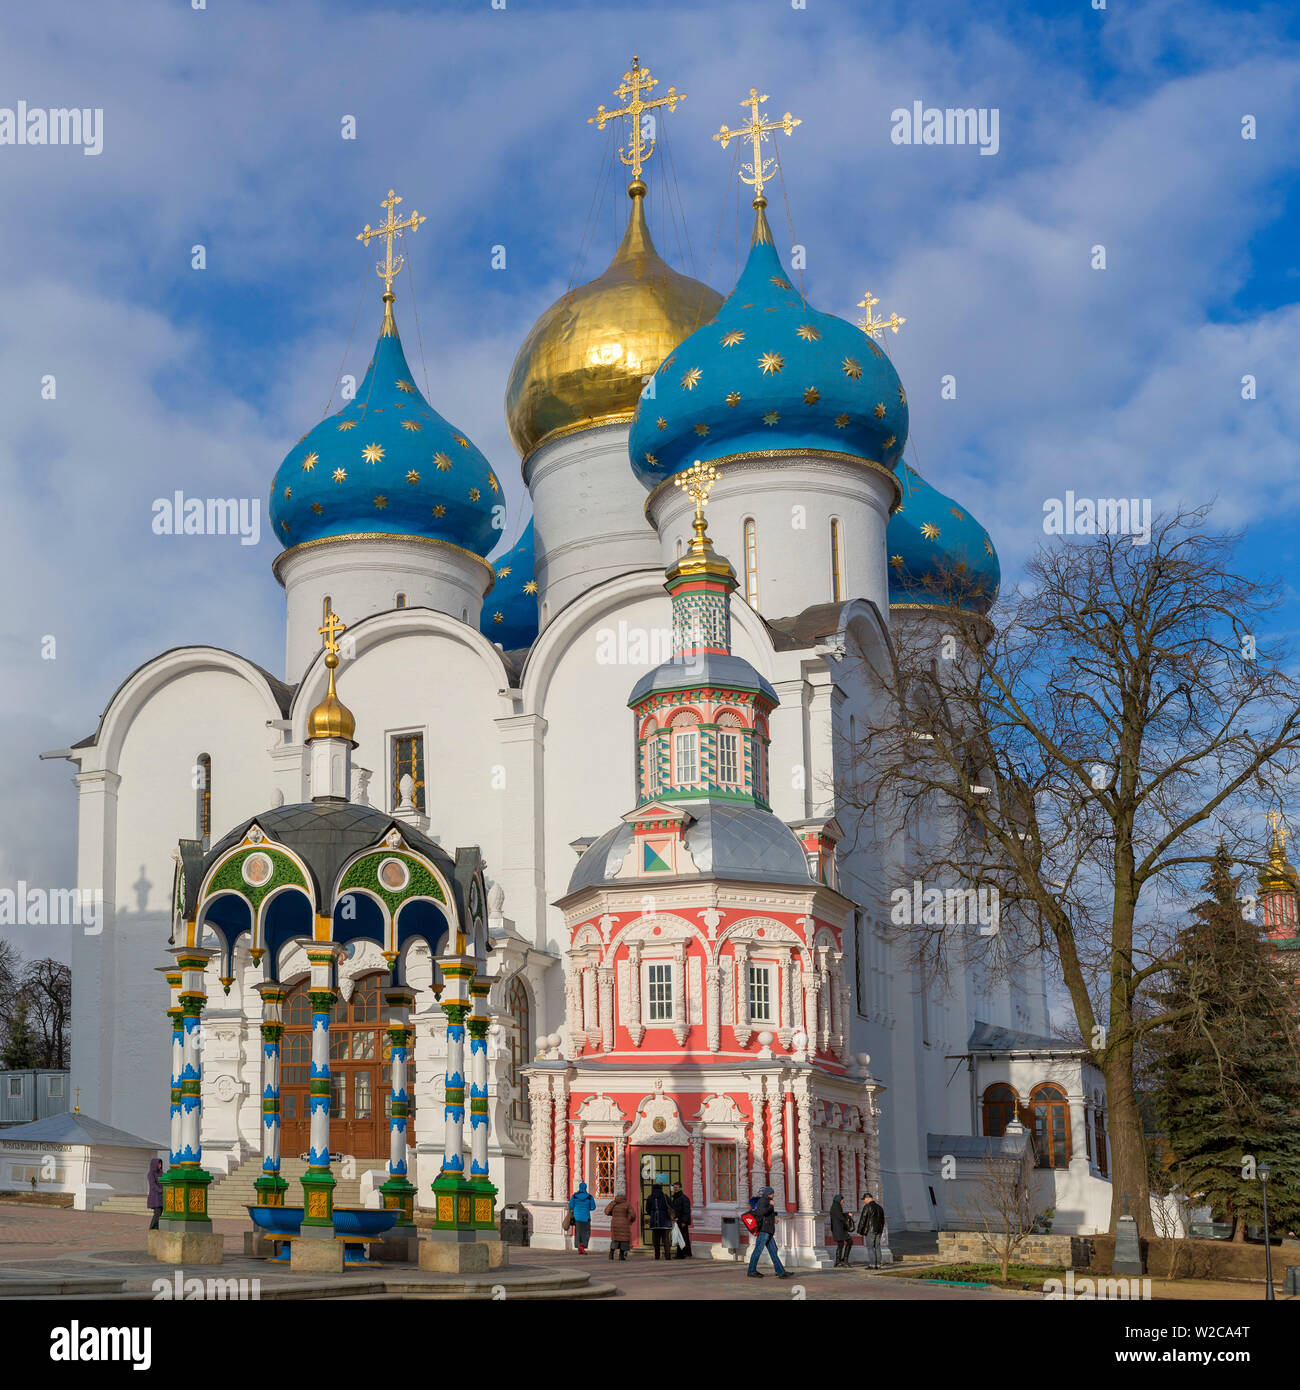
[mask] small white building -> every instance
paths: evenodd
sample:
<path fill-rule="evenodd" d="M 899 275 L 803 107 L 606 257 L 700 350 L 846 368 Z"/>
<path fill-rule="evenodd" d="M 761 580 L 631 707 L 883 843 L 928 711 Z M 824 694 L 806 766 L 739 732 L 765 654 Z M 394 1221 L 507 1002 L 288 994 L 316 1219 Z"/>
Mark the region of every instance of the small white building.
<path fill-rule="evenodd" d="M 147 1172 L 152 1157 L 165 1155 L 167 1147 L 112 1127 L 86 1114 L 66 1112 L 0 1131 L 0 1191 L 72 1193 L 74 1210 L 88 1210 L 113 1195 L 144 1195 L 147 1189 Z"/>

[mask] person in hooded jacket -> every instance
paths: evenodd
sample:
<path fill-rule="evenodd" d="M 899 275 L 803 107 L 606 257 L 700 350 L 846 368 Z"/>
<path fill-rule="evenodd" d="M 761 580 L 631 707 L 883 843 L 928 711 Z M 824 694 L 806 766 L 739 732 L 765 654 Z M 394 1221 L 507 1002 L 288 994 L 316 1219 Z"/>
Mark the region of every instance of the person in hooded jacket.
<path fill-rule="evenodd" d="M 670 1235 L 673 1224 L 672 1211 L 661 1184 L 655 1182 L 645 1200 L 644 1211 L 650 1226 L 654 1247 L 654 1257 L 658 1261 L 661 1257 L 666 1260 L 671 1259 L 671 1240 Z"/>
<path fill-rule="evenodd" d="M 160 1179 L 163 1172 L 163 1161 L 159 1156 L 151 1160 L 147 1174 L 147 1205 L 152 1209 L 152 1218 L 149 1229 L 158 1229 L 164 1201 Z"/>
<path fill-rule="evenodd" d="M 620 1260 L 627 1260 L 632 1236 L 632 1223 L 634 1219 L 634 1210 L 627 1197 L 623 1192 L 618 1192 L 605 1209 L 605 1214 L 611 1218 L 609 1259 L 613 1260 L 617 1248 Z"/>
<path fill-rule="evenodd" d="M 769 1186 L 761 1189 L 751 1200 L 751 1209 L 758 1221 L 758 1229 L 754 1234 L 747 1274 L 751 1277 L 764 1277 L 756 1268 L 759 1257 L 765 1248 L 768 1252 L 780 1280 L 792 1277 L 784 1268 L 779 1259 L 775 1238 L 776 1207 L 773 1201 L 774 1189 Z"/>
<path fill-rule="evenodd" d="M 842 1194 L 836 1194 L 832 1201 L 829 1213 L 830 1233 L 836 1244 L 835 1268 L 848 1268 L 853 1242 L 854 1228 L 853 1221 L 844 1211 Z"/>
<path fill-rule="evenodd" d="M 575 1245 L 579 1253 L 585 1253 L 589 1243 L 591 1219 L 596 1200 L 588 1193 L 586 1182 L 581 1182 L 569 1201 L 569 1209 L 572 1214 Z"/>

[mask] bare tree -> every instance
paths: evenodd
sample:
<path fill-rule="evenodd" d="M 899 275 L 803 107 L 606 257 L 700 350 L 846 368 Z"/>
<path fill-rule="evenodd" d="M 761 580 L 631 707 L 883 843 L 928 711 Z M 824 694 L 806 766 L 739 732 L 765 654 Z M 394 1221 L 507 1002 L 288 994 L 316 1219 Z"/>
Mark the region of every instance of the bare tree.
<path fill-rule="evenodd" d="M 1037 953 L 1068 995 L 1080 1035 L 1107 1079 L 1113 1161 L 1112 1228 L 1128 1192 L 1142 1233 L 1152 1235 L 1143 1129 L 1134 1088 L 1135 1048 L 1143 1032 L 1170 1020 L 1170 1013 L 1146 1006 L 1153 979 L 1178 959 L 1172 928 L 1221 840 L 1239 861 L 1256 860 L 1260 810 L 1280 803 L 1300 750 L 1300 690 L 1261 636 L 1276 592 L 1231 571 L 1236 538 L 1209 533 L 1202 508 L 1156 519 L 1147 545 L 1116 534 L 1043 546 L 1028 563 L 1026 584 L 986 617 L 953 606 L 914 624 L 895 623 L 891 661 L 858 650 L 882 694 L 881 713 L 860 741 L 839 800 L 888 837 L 908 828 L 916 877 L 996 892 L 1005 929 L 981 942 L 941 921 L 909 924 L 914 946 L 937 969 L 957 949 L 983 952 L 992 966 L 1007 968 Z"/>
<path fill-rule="evenodd" d="M 30 1021 L 40 1033 L 41 1065 L 52 1068 L 66 1068 L 70 1065 L 69 1026 L 71 1007 L 71 971 L 67 965 L 52 958 L 28 962 L 22 977 L 22 997 L 27 1001 Z"/>
<path fill-rule="evenodd" d="M 966 1199 L 958 1208 L 964 1222 L 981 1233 L 983 1246 L 992 1252 L 1000 1267 L 1000 1282 L 1007 1284 L 1011 1263 L 1037 1224 L 1031 1181 L 1031 1148 L 1026 1144 L 1012 1150 L 1007 1139 L 990 1139 L 988 1149 L 980 1161 L 980 1170 Z"/>

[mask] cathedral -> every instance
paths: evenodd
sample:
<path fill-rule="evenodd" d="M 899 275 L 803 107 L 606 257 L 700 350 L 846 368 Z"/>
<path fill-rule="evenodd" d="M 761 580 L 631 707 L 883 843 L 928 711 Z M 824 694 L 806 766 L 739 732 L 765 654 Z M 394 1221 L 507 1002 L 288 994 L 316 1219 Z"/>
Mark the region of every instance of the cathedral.
<path fill-rule="evenodd" d="M 103 890 L 104 933 L 74 944 L 74 1079 L 85 1111 L 133 1134 L 171 1135 L 172 1161 L 219 1188 L 243 1172 L 259 1173 L 259 1200 L 279 1201 L 300 1154 L 307 1212 L 346 1164 L 365 1200 L 419 1210 L 449 1181 L 526 1220 L 534 1244 L 562 1248 L 564 1203 L 580 1181 L 598 1198 L 592 1245 L 609 1236 L 603 1205 L 618 1190 L 638 1200 L 653 1181 L 680 1182 L 694 1203 L 696 1244 L 722 1249 L 749 1194 L 774 1188 L 781 1244 L 806 1264 L 824 1260 L 830 1199 L 881 1196 L 892 1230 L 932 1230 L 957 1220 L 950 1157 L 969 1166 L 983 1141 L 1027 1128 L 1057 1231 L 1106 1229 L 1110 1203 L 1101 1079 L 1080 1048 L 1050 1034 L 1045 972 L 1031 960 L 1006 979 L 976 967 L 941 983 L 926 977 L 888 928 L 891 893 L 912 881 L 909 837 L 843 814 L 837 796 L 884 697 L 868 672 L 901 644 L 934 642 L 953 606 L 988 612 L 1000 573 L 991 538 L 970 512 L 906 465 L 909 397 L 879 339 L 901 319 L 854 324 L 811 305 L 767 218 L 773 140 L 800 122 L 766 117 L 751 90 L 743 125 L 715 137 L 745 151 L 737 173 L 752 192 L 752 234 L 742 273 L 726 298 L 665 263 L 648 231 L 648 112 L 681 101 L 635 61 L 598 123 L 626 121 L 627 222 L 606 270 L 541 311 L 503 385 L 531 515 L 506 518 L 497 466 L 476 447 L 456 401 L 421 391 L 399 333 L 400 246 L 420 223 L 391 191 L 377 237 L 383 290 L 374 355 L 355 393 L 287 450 L 269 490 L 286 627 L 282 673 L 199 641 L 161 653 L 121 681 L 92 734 L 75 745 L 79 884 Z"/>

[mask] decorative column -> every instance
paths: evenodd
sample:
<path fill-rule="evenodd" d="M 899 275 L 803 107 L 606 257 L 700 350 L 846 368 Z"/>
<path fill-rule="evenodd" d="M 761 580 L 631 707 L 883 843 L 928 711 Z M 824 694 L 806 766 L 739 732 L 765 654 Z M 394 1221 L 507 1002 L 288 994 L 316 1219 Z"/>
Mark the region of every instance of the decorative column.
<path fill-rule="evenodd" d="M 796 1115 L 794 1096 L 782 1087 L 784 1097 L 785 1169 L 788 1201 L 790 1206 L 798 1209 L 800 1203 L 801 1187 L 799 1180 Z"/>
<path fill-rule="evenodd" d="M 641 996 L 641 942 L 633 940 L 628 943 L 628 976 L 629 998 L 628 1004 L 629 1032 L 634 1046 L 639 1046 L 645 1031 L 642 1019 Z"/>
<path fill-rule="evenodd" d="M 602 1051 L 607 1053 L 613 1050 L 614 1044 L 614 972 L 612 967 L 601 965 L 597 970 L 601 1038 L 600 1043 Z"/>
<path fill-rule="evenodd" d="M 582 1035 L 589 1046 L 598 1046 L 600 1035 L 600 1028 L 596 992 L 596 971 L 589 961 L 583 961 L 580 974 L 582 1007 Z"/>
<path fill-rule="evenodd" d="M 473 1190 L 473 1224 L 475 1229 L 496 1232 L 495 1201 L 498 1189 L 490 1182 L 488 1156 L 489 1136 L 487 1034 L 490 1022 L 487 999 L 492 984 L 486 979 L 477 976 L 470 985 L 471 1007 L 468 1023 L 470 1042 L 470 1103 L 471 1149 L 470 1179 Z"/>
<path fill-rule="evenodd" d="M 694 1208 L 702 1210 L 704 1202 L 703 1143 L 701 1136 L 697 1133 L 691 1135 L 690 1140 L 692 1163 L 692 1175 L 691 1198 Z"/>
<path fill-rule="evenodd" d="M 778 1212 L 783 1212 L 785 1207 L 785 1167 L 783 1129 L 783 1099 L 781 1083 L 778 1078 L 769 1077 L 766 1082 L 768 1093 L 768 1106 L 770 1118 L 770 1147 L 771 1157 L 769 1173 L 769 1183 L 774 1189 L 773 1201 Z"/>
<path fill-rule="evenodd" d="M 621 1191 L 627 1196 L 629 1189 L 626 1172 L 627 1150 L 627 1139 L 625 1134 L 620 1133 L 616 1139 L 615 1180 L 615 1192 Z"/>
<path fill-rule="evenodd" d="M 305 1212 L 302 1224 L 303 1237 L 333 1239 L 333 1191 L 335 1184 L 330 1147 L 331 1072 L 329 1035 L 331 1012 L 337 997 L 333 974 L 340 948 L 332 942 L 310 944 L 306 949 L 310 972 L 308 995 L 312 1010 L 311 1059 L 309 1078 L 309 1103 L 310 1131 L 308 1167 L 301 1180 L 305 1199 Z M 300 1240 L 292 1252 L 291 1265 L 299 1253 Z"/>
<path fill-rule="evenodd" d="M 585 1023 L 583 1015 L 583 997 L 581 985 L 581 964 L 571 956 L 567 963 L 569 968 L 565 972 L 566 1018 L 568 1025 L 571 1045 L 575 1051 L 580 1051 L 585 1043 Z"/>
<path fill-rule="evenodd" d="M 688 989 L 687 950 L 685 942 L 678 942 L 673 951 L 675 985 L 673 996 L 673 1033 L 678 1046 L 682 1046 L 686 1043 L 688 1025 L 687 1020 L 687 993 Z"/>
<path fill-rule="evenodd" d="M 414 993 L 406 987 L 396 987 L 386 991 L 384 997 L 388 1012 L 388 1034 L 390 1045 L 390 1142 L 389 1177 L 380 1187 L 385 1209 L 399 1211 L 396 1228 L 413 1228 L 413 1213 L 416 1190 L 408 1178 L 407 1159 L 409 1109 L 408 1078 L 408 1051 L 413 1038 L 409 1015 L 414 1004 Z"/>
<path fill-rule="evenodd" d="M 792 984 L 793 962 L 790 947 L 780 947 L 778 966 L 780 996 L 779 1001 L 778 1036 L 783 1047 L 789 1048 L 795 1029 L 792 1001 Z"/>
<path fill-rule="evenodd" d="M 736 1003 L 736 1038 L 741 1047 L 747 1046 L 752 1032 L 749 1011 L 748 944 L 738 940 L 733 947 L 737 998 Z"/>
<path fill-rule="evenodd" d="M 263 1008 L 261 1030 L 263 1062 L 262 1109 L 262 1173 L 254 1183 L 258 1206 L 284 1206 L 289 1183 L 281 1177 L 281 1047 L 284 1028 L 283 1012 L 286 990 L 277 982 L 261 981 L 255 987 L 261 996 Z"/>
<path fill-rule="evenodd" d="M 706 965 L 705 972 L 707 1003 L 706 1011 L 707 1041 L 708 1050 L 715 1053 L 720 1050 L 720 1031 L 721 1009 L 720 992 L 721 968 L 717 963 Z"/>
<path fill-rule="evenodd" d="M 798 1193 L 800 1203 L 804 1210 L 817 1211 L 817 1203 L 813 1185 L 813 1146 L 811 1130 L 811 1098 L 805 1089 L 800 1091 L 796 1097 L 798 1143 L 797 1148 L 798 1178 Z"/>
<path fill-rule="evenodd" d="M 181 1076 L 183 1065 L 184 1036 L 183 1011 L 179 1001 L 183 973 L 175 967 L 159 967 L 169 987 L 170 1003 L 167 1013 L 172 1029 L 171 1056 L 171 1082 L 169 1124 L 169 1149 L 168 1172 L 163 1174 L 161 1180 L 165 1184 L 168 1180 L 170 1171 L 178 1165 L 181 1142 Z"/>
<path fill-rule="evenodd" d="M 529 1077 L 530 1107 L 532 1126 L 530 1163 L 530 1195 L 537 1200 L 548 1201 L 552 1196 L 552 1175 L 551 1154 L 552 1146 L 551 1097 L 546 1076 L 535 1074 Z"/>
<path fill-rule="evenodd" d="M 553 1201 L 567 1201 L 570 1194 L 568 1162 L 568 1088 L 564 1076 L 555 1076 L 552 1080 L 554 1110 L 553 1125 L 553 1154 L 552 1177 Z"/>
<path fill-rule="evenodd" d="M 455 1238 L 457 1233 L 473 1225 L 472 1189 L 465 1173 L 464 1144 L 465 1100 L 465 1024 L 470 1012 L 470 986 L 476 975 L 473 958 L 459 955 L 443 958 L 440 963 L 445 986 L 440 1004 L 447 1021 L 444 1123 L 444 1154 L 440 1172 L 433 1184 L 436 1199 L 434 1231 Z"/>
<path fill-rule="evenodd" d="M 828 1051 L 830 1046 L 830 1038 L 833 1022 L 831 1015 L 831 992 L 828 965 L 828 953 L 826 947 L 820 947 L 816 953 L 818 962 L 817 983 L 818 988 L 819 1040 L 821 1051 Z"/>
<path fill-rule="evenodd" d="M 750 1094 L 753 1119 L 752 1134 L 751 1179 L 751 1193 L 757 1193 L 764 1185 L 765 1166 L 764 1161 L 765 1131 L 763 1090 L 762 1079 L 759 1078 L 751 1084 Z"/>
<path fill-rule="evenodd" d="M 1087 1146 L 1085 1096 L 1076 1092 L 1068 1096 L 1071 1137 L 1070 1168 L 1079 1175 L 1087 1176 L 1091 1169 Z"/>

